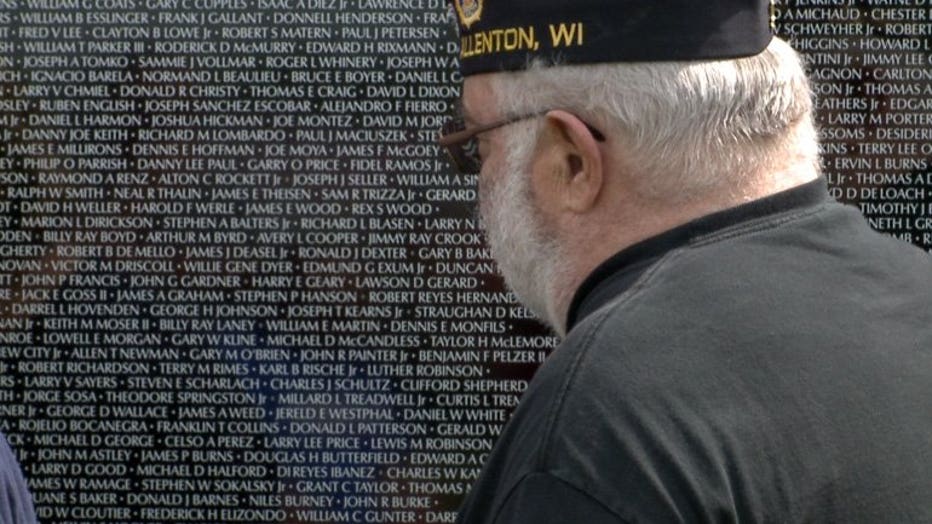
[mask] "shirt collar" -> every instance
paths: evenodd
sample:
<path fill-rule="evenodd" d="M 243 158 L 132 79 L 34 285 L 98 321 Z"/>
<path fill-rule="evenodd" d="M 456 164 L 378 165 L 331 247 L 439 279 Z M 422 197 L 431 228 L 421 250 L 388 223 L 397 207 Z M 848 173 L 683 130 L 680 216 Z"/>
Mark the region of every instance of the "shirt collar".
<path fill-rule="evenodd" d="M 693 239 L 748 221 L 796 209 L 814 206 L 825 202 L 828 198 L 825 179 L 821 177 L 814 181 L 741 205 L 704 216 L 623 249 L 599 265 L 583 282 L 577 290 L 569 308 L 567 319 L 567 331 L 584 318 L 627 289 L 651 264 L 670 251 L 687 244 Z"/>

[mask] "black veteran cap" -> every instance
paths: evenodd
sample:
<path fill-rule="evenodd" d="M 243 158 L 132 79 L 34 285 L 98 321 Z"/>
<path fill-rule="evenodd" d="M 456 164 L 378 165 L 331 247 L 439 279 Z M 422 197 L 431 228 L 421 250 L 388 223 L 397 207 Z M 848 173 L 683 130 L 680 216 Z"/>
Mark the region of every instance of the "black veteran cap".
<path fill-rule="evenodd" d="M 772 39 L 770 0 L 451 0 L 459 24 L 461 69 L 464 75 L 525 68 L 530 58 L 542 58 L 551 63 L 584 63 L 722 59 L 754 55 L 762 51 Z"/>

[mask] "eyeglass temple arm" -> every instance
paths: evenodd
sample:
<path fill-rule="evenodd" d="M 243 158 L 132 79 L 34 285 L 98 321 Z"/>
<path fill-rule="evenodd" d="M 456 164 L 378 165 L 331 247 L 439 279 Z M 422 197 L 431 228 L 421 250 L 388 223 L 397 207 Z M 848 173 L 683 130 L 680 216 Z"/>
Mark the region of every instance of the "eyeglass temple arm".
<path fill-rule="evenodd" d="M 528 118 L 545 114 L 547 111 L 535 114 L 519 116 L 499 122 L 489 124 L 470 129 L 465 129 L 447 134 L 443 134 L 442 130 L 438 130 L 438 144 L 444 147 L 455 144 L 464 142 L 477 134 L 510 124 Z M 588 123 L 580 119 L 597 141 L 602 142 L 606 140 L 605 136 L 597 129 Z"/>

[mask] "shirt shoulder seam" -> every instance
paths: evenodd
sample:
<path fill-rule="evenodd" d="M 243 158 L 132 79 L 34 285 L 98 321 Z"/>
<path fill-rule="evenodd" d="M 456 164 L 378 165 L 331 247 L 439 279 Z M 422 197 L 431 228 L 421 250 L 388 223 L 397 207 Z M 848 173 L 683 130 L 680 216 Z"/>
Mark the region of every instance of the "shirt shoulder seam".
<path fill-rule="evenodd" d="M 722 230 L 698 236 L 691 240 L 683 249 L 699 247 L 729 239 L 748 235 L 776 228 L 824 212 L 831 202 L 824 202 L 815 206 L 799 210 L 795 210 L 765 217 L 736 225 Z"/>
<path fill-rule="evenodd" d="M 641 276 L 628 292 L 619 297 L 610 307 L 606 307 L 592 323 L 580 344 L 580 350 L 573 361 L 559 390 L 556 403 L 551 409 L 547 419 L 546 430 L 539 452 L 537 463 L 540 470 L 546 470 L 548 461 L 552 453 L 553 437 L 555 431 L 556 423 L 560 417 L 566 397 L 575 380 L 576 374 L 588 354 L 592 341 L 600 330 L 602 326 L 615 310 L 635 296 L 639 290 L 644 288 L 653 275 L 665 264 L 670 256 L 664 256 Z"/>
<path fill-rule="evenodd" d="M 584 337 L 578 353 L 574 358 L 556 396 L 556 402 L 549 411 L 545 427 L 546 431 L 543 438 L 538 452 L 537 467 L 541 470 L 546 470 L 551 451 L 552 440 L 555 430 L 555 426 L 560 416 L 566 396 L 574 381 L 576 373 L 588 352 L 592 340 L 608 316 L 608 311 L 604 311 L 599 318 L 594 320 Z"/>

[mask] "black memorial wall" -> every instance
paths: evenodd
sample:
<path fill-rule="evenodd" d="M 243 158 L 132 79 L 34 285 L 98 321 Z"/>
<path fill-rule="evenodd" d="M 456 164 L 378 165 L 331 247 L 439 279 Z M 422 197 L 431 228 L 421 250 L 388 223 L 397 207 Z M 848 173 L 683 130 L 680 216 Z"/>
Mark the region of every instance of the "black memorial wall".
<path fill-rule="evenodd" d="M 455 174 L 434 145 L 434 131 L 459 94 L 454 26 L 440 0 L 0 0 L 0 426 L 18 453 L 43 522 L 449 522 L 535 368 L 557 343 L 503 288 L 476 227 L 476 178 Z M 878 229 L 932 250 L 932 204 L 927 196 L 932 155 L 932 25 L 925 1 L 806 1 L 776 2 L 777 30 L 803 52 L 815 83 L 825 173 L 835 197 L 860 208 Z"/>

